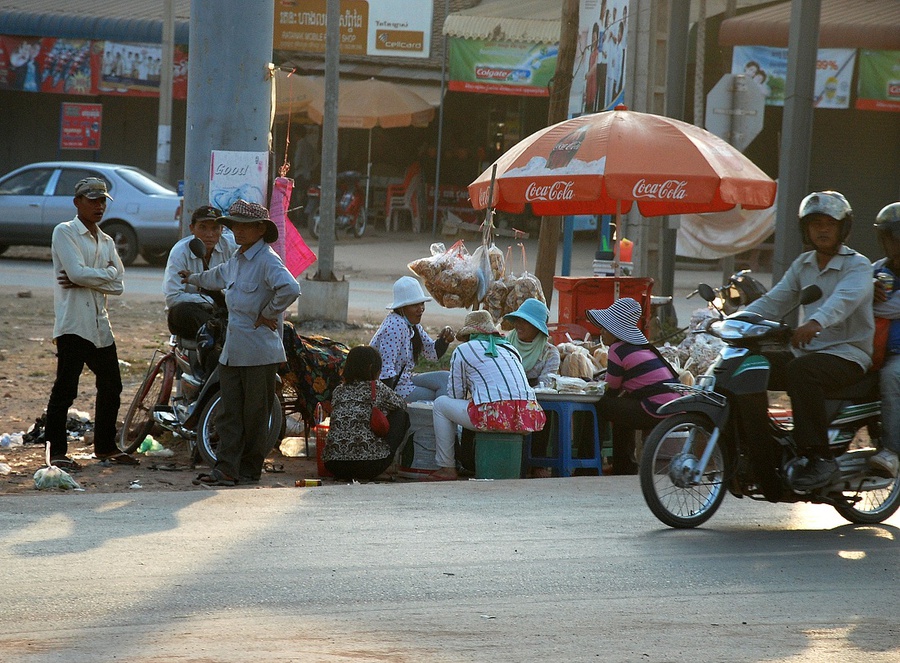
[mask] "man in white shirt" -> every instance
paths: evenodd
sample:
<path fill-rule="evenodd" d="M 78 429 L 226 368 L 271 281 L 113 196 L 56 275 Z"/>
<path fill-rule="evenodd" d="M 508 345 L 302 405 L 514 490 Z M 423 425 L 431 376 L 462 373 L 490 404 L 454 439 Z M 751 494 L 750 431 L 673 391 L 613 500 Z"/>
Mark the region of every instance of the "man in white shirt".
<path fill-rule="evenodd" d="M 97 458 L 110 464 L 135 465 L 140 462 L 133 457 L 119 452 L 116 442 L 116 428 L 122 385 L 115 342 L 109 321 L 106 303 L 107 295 L 122 295 L 124 269 L 113 240 L 99 228 L 109 197 L 105 181 L 98 178 L 84 178 L 76 184 L 74 202 L 78 214 L 73 220 L 56 225 L 52 235 L 51 253 L 57 282 L 54 290 L 55 320 L 53 338 L 57 348 L 57 375 L 48 401 L 45 434 L 50 446 L 50 463 L 69 471 L 81 469 L 77 463 L 67 456 L 67 414 L 77 395 L 80 375 L 85 365 L 95 374 L 97 390 L 94 433 L 94 451 Z"/>
<path fill-rule="evenodd" d="M 179 272 L 185 270 L 198 273 L 226 262 L 234 253 L 237 247 L 230 231 L 223 234 L 222 212 L 213 206 L 200 206 L 192 215 L 189 228 L 192 234 L 177 242 L 170 251 L 165 271 L 163 289 L 166 301 L 168 327 L 171 333 L 189 339 L 194 339 L 198 330 L 213 315 L 214 305 L 213 297 L 206 293 L 202 293 L 198 287 L 182 282 Z M 205 257 L 198 257 L 190 249 L 190 242 L 197 237 L 205 246 Z"/>

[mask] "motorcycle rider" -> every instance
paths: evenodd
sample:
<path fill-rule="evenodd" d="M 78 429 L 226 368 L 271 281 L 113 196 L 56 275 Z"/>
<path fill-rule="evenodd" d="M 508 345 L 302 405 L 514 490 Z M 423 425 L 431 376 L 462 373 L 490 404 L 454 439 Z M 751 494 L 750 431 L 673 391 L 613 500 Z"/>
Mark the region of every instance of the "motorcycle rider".
<path fill-rule="evenodd" d="M 779 282 L 766 294 L 745 309 L 770 319 L 781 319 L 798 303 L 802 288 L 815 284 L 821 288 L 823 297 L 803 308 L 804 319 L 791 336 L 791 350 L 768 354 L 772 367 L 768 389 L 786 390 L 792 401 L 795 443 L 809 461 L 792 479 L 792 486 L 799 490 L 811 490 L 827 485 L 840 472 L 829 448 L 827 432 L 828 422 L 825 401 L 830 392 L 853 384 L 862 379 L 871 365 L 872 339 L 874 333 L 872 267 L 869 259 L 843 244 L 851 230 L 853 215 L 851 207 L 843 195 L 835 191 L 812 192 L 802 200 L 799 210 L 799 223 L 804 242 L 814 248 L 797 257 Z"/>
<path fill-rule="evenodd" d="M 205 205 L 197 208 L 192 215 L 189 228 L 192 234 L 178 241 L 170 251 L 164 275 L 163 291 L 166 299 L 167 321 L 170 333 L 189 339 L 195 339 L 198 329 L 213 316 L 214 304 L 212 296 L 203 293 L 195 286 L 183 283 L 178 273 L 183 270 L 198 273 L 227 261 L 234 253 L 237 247 L 231 232 L 223 233 L 222 212 L 214 207 Z M 205 259 L 195 256 L 188 245 L 196 237 L 202 241 L 206 249 Z"/>
<path fill-rule="evenodd" d="M 883 434 L 882 438 L 883 448 L 869 460 L 873 470 L 888 477 L 896 477 L 900 468 L 900 392 L 900 297 L 893 297 L 899 284 L 895 281 L 900 274 L 900 202 L 895 202 L 884 207 L 876 217 L 875 228 L 886 256 L 873 264 L 876 278 L 874 288 L 874 315 L 890 320 L 884 363 L 879 372 Z"/>

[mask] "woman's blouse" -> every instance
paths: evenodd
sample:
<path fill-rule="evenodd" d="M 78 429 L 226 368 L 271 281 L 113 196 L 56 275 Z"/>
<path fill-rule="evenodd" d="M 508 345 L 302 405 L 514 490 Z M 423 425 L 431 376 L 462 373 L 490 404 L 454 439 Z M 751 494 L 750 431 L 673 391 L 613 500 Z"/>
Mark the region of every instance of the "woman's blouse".
<path fill-rule="evenodd" d="M 477 405 L 484 403 L 508 400 L 536 400 L 535 392 L 529 384 L 518 353 L 510 344 L 496 345 L 498 357 L 490 357 L 485 354 L 489 347 L 488 342 L 476 339 L 465 342 L 456 347 L 451 356 L 448 396 L 458 399 L 470 399 Z"/>
<path fill-rule="evenodd" d="M 371 382 L 355 382 L 350 384 L 342 384 L 335 388 L 332 398 L 332 408 L 329 431 L 323 457 L 325 461 L 335 461 L 378 460 L 386 458 L 390 453 L 390 448 L 383 438 L 376 437 L 369 427 L 373 401 L 371 390 Z M 384 411 L 388 412 L 405 407 L 405 400 L 380 381 L 375 381 L 376 391 L 375 405 Z"/>
<path fill-rule="evenodd" d="M 387 315 L 369 344 L 378 350 L 382 358 L 382 368 L 379 380 L 390 380 L 403 372 L 393 390 L 402 397 L 408 396 L 415 388 L 411 378 L 415 364 L 412 345 L 413 327 L 404 316 L 393 311 Z M 438 357 L 435 347 L 435 342 L 420 325 L 416 325 L 423 343 L 421 356 L 432 361 L 437 361 Z"/>
<path fill-rule="evenodd" d="M 664 383 L 669 382 L 677 382 L 678 378 L 664 360 L 649 348 L 618 341 L 609 347 L 606 381 L 607 389 L 627 394 L 631 397 L 640 398 L 643 409 L 652 416 L 658 416 L 657 411 L 661 405 L 677 398 L 678 394 L 670 390 Z"/>

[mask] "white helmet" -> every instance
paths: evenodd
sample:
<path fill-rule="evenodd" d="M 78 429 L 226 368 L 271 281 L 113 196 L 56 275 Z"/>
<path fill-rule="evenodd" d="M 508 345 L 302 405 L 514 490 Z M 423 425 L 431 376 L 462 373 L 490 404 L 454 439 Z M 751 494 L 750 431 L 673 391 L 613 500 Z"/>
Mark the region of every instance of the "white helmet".
<path fill-rule="evenodd" d="M 853 214 L 849 202 L 841 193 L 834 191 L 823 191 L 809 194 L 801 202 L 799 210 L 799 219 L 803 241 L 808 244 L 810 243 L 807 229 L 808 223 L 808 217 L 814 214 L 820 214 L 833 218 L 841 223 L 841 241 L 845 241 L 852 227 Z"/>
<path fill-rule="evenodd" d="M 402 308 L 409 305 L 424 303 L 432 300 L 423 290 L 421 285 L 417 279 L 411 276 L 404 276 L 397 280 L 393 286 L 393 302 L 385 307 L 390 310 L 394 310 Z"/>

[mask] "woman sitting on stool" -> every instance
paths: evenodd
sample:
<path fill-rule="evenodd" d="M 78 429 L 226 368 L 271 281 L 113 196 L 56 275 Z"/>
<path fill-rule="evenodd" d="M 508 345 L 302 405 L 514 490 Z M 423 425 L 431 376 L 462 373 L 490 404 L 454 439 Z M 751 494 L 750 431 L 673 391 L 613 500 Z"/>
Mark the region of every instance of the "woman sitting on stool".
<path fill-rule="evenodd" d="M 601 339 L 609 348 L 605 394 L 597 404 L 598 418 L 611 422 L 613 442 L 612 475 L 636 474 L 638 467 L 634 455 L 635 449 L 634 438 L 636 430 L 652 429 L 663 417 L 656 413 L 660 406 L 679 397 L 664 384 L 677 381 L 679 377 L 637 326 L 642 314 L 640 304 L 632 298 L 624 298 L 614 302 L 608 309 L 587 310 L 586 316 L 595 325 L 601 328 Z"/>
<path fill-rule="evenodd" d="M 435 481 L 455 480 L 457 476 L 455 448 L 457 425 L 469 430 L 526 433 L 542 429 L 547 418 L 537 401 L 534 390 L 529 386 L 519 354 L 498 332 L 488 311 L 478 310 L 467 314 L 464 325 L 457 333 L 457 339 L 462 342 L 451 354 L 450 377 L 447 395 L 438 397 L 434 404 L 433 415 L 436 444 L 436 464 L 440 467 L 428 479 Z"/>

